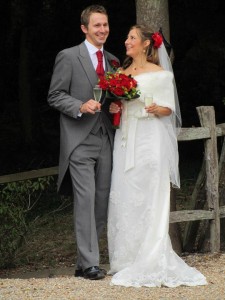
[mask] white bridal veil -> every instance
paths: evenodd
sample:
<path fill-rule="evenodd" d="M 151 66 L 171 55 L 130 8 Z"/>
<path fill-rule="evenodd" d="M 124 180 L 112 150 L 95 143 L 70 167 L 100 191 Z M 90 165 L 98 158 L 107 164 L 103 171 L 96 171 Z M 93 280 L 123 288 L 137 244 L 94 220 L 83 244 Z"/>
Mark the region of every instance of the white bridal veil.
<path fill-rule="evenodd" d="M 170 71 L 173 75 L 174 98 L 175 104 L 175 111 L 167 118 L 165 117 L 161 119 L 167 129 L 170 138 L 165 146 L 167 146 L 170 166 L 170 179 L 172 183 L 173 187 L 180 187 L 180 180 L 178 164 L 179 162 L 179 158 L 177 142 L 177 137 L 180 131 L 182 122 L 181 120 L 181 116 L 179 103 L 175 79 L 171 62 L 166 50 L 164 43 L 158 48 L 159 59 L 161 67 L 165 70 Z"/>

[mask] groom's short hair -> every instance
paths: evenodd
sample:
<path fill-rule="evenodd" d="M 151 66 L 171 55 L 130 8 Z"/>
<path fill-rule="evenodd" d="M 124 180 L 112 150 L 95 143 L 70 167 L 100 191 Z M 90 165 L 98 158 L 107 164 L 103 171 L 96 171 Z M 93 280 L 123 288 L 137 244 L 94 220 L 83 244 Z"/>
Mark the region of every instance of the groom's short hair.
<path fill-rule="evenodd" d="M 108 15 L 106 9 L 101 5 L 91 5 L 89 6 L 82 11 L 81 16 L 81 25 L 84 25 L 87 29 L 90 19 L 90 15 L 93 13 L 98 13 L 105 14 L 108 18 Z"/>

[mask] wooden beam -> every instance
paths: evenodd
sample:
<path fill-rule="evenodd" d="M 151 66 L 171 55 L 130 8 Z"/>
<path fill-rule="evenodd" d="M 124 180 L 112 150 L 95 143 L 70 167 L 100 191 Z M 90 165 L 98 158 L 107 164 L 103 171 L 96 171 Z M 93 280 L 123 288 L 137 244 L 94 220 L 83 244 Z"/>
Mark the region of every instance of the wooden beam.
<path fill-rule="evenodd" d="M 225 123 L 221 123 L 223 124 L 217 124 L 216 127 L 217 136 L 225 136 Z"/>
<path fill-rule="evenodd" d="M 210 222 L 210 246 L 211 252 L 220 252 L 220 223 L 219 200 L 219 193 L 218 189 L 219 181 L 219 168 L 218 164 L 217 143 L 217 136 L 215 118 L 215 111 L 213 106 L 202 106 L 196 108 L 199 116 L 200 122 L 202 127 L 208 127 L 210 131 L 210 139 L 206 139 L 204 143 L 205 143 L 205 153 L 204 157 L 206 164 L 206 193 L 208 208 L 214 211 L 214 218 Z"/>
<path fill-rule="evenodd" d="M 58 166 L 54 166 L 56 167 L 45 168 L 37 170 L 34 170 L 18 173 L 8 175 L 0 176 L 0 184 L 13 182 L 36 178 L 41 177 L 57 175 L 58 173 Z"/>
<path fill-rule="evenodd" d="M 201 220 L 213 220 L 214 218 L 214 211 L 206 210 L 179 210 L 181 211 L 176 211 L 170 212 L 170 218 L 169 222 L 171 223 L 182 222 L 196 221 Z M 219 210 L 220 219 L 225 217 L 225 206 L 221 206 Z"/>
<path fill-rule="evenodd" d="M 211 138 L 210 133 L 210 129 L 207 127 L 193 127 L 189 128 L 181 128 L 181 130 L 178 136 L 178 141 L 187 141 L 203 139 L 207 139 Z M 216 136 L 225 136 L 225 123 L 221 123 L 223 124 L 217 124 L 216 127 Z"/>
<path fill-rule="evenodd" d="M 202 139 L 210 138 L 210 133 L 209 128 L 199 127 L 193 127 L 191 128 L 181 128 L 181 130 L 178 136 L 178 141 L 188 141 Z"/>
<path fill-rule="evenodd" d="M 205 210 L 181 210 L 183 211 L 178 211 L 170 212 L 170 221 L 168 222 L 173 223 L 180 222 L 193 221 L 209 219 L 213 219 L 214 217 L 214 212 Z"/>
<path fill-rule="evenodd" d="M 220 218 L 225 218 L 225 206 L 220 206 L 220 210 L 219 208 L 220 214 Z"/>

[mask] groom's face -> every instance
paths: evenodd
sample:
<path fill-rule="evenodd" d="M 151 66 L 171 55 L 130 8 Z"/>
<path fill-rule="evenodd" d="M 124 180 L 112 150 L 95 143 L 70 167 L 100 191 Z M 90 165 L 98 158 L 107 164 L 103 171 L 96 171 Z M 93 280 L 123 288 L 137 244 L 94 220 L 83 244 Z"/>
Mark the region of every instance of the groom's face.
<path fill-rule="evenodd" d="M 88 26 L 86 27 L 82 24 L 81 27 L 82 31 L 85 33 L 86 37 L 87 40 L 97 48 L 101 48 L 106 41 L 109 34 L 109 29 L 108 18 L 105 14 L 97 13 L 91 13 L 90 18 Z"/>

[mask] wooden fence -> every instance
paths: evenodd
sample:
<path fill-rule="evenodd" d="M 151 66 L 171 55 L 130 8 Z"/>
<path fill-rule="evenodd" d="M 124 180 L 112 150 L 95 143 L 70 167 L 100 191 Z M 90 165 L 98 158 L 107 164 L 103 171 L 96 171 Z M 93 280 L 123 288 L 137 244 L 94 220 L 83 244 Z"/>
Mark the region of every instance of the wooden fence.
<path fill-rule="evenodd" d="M 205 148 L 204 157 L 204 162 L 206 173 L 206 199 L 208 206 L 208 210 L 200 209 L 202 210 L 186 210 L 170 212 L 170 223 L 195 221 L 199 220 L 209 220 L 210 226 L 210 252 L 218 252 L 220 249 L 220 218 L 225 218 L 225 206 L 219 207 L 219 192 L 218 188 L 219 182 L 219 172 L 225 157 L 225 143 L 223 143 L 219 163 L 217 151 L 217 137 L 221 136 L 225 136 L 225 123 L 216 125 L 214 107 L 202 106 L 196 108 L 199 116 L 201 127 L 186 128 L 182 128 L 177 141 L 189 141 L 203 139 Z M 0 184 L 24 180 L 47 176 L 58 174 L 58 167 L 52 167 L 43 169 L 24 172 L 8 175 L 0 176 Z M 198 188 L 198 182 L 196 182 L 196 188 Z"/>

